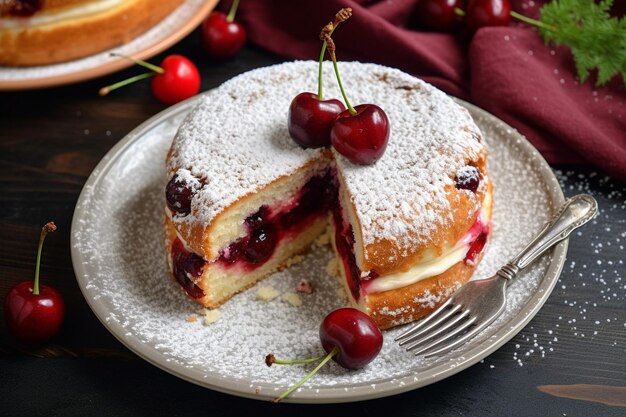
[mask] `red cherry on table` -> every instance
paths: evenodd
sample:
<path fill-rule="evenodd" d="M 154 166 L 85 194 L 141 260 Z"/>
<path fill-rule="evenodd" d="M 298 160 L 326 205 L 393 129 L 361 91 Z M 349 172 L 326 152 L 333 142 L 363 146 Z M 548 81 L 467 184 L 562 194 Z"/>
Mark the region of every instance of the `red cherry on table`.
<path fill-rule="evenodd" d="M 383 154 L 386 148 L 389 136 L 389 121 L 384 111 L 378 106 L 371 104 L 363 104 L 353 107 L 357 114 L 352 114 L 347 110 L 341 113 L 332 125 L 330 136 L 332 145 L 339 153 L 355 164 L 368 165 L 375 163 Z"/>
<path fill-rule="evenodd" d="M 466 22 L 468 27 L 472 32 L 487 26 L 505 26 L 509 24 L 511 19 L 511 6 L 509 0 L 470 0 L 467 7 L 466 16 Z"/>
<path fill-rule="evenodd" d="M 43 242 L 47 233 L 56 230 L 54 223 L 50 222 L 43 227 L 40 235 L 34 281 L 28 281 L 22 282 L 11 288 L 5 297 L 4 312 L 7 329 L 19 342 L 36 344 L 48 341 L 59 329 L 62 323 L 64 315 L 64 303 L 60 294 L 53 288 L 43 285 L 39 285 L 39 268 Z"/>
<path fill-rule="evenodd" d="M 24 281 L 11 288 L 6 297 L 4 311 L 8 331 L 14 338 L 23 343 L 39 344 L 48 341 L 59 329 L 62 323 L 64 315 L 64 303 L 60 294 L 54 288 L 41 284 L 38 295 L 33 295 L 33 281 Z"/>
<path fill-rule="evenodd" d="M 415 10 L 415 16 L 419 22 L 425 26 L 435 30 L 444 31 L 450 30 L 462 21 L 462 17 L 457 14 L 455 9 L 463 10 L 465 5 L 465 0 L 420 0 Z"/>
<path fill-rule="evenodd" d="M 174 104 L 191 97 L 199 92 L 201 84 L 201 78 L 198 69 L 190 60 L 183 56 L 179 55 L 169 55 L 161 62 L 161 66 L 157 66 L 148 62 L 119 54 L 113 52 L 112 56 L 119 56 L 130 60 L 152 71 L 126 79 L 100 89 L 99 95 L 104 96 L 112 91 L 145 78 L 154 77 L 152 81 L 152 91 L 154 96 L 160 101 L 165 104 Z"/>
<path fill-rule="evenodd" d="M 327 315 L 321 324 L 319 332 L 322 345 L 327 354 L 338 348 L 338 353 L 332 358 L 343 367 L 349 369 L 359 369 L 364 367 L 376 357 L 382 348 L 383 340 L 382 332 L 368 315 L 354 308 L 340 308 Z"/>
<path fill-rule="evenodd" d="M 234 20 L 229 20 L 228 16 L 221 12 L 212 12 L 203 23 L 201 29 L 202 44 L 205 50 L 211 58 L 222 59 L 234 56 L 244 45 L 247 37 L 245 28 L 238 22 Z"/>
<path fill-rule="evenodd" d="M 316 94 L 305 92 L 297 95 L 292 101 L 289 108 L 288 121 L 288 129 L 291 136 L 300 146 L 307 148 L 317 148 L 331 145 L 330 134 L 331 126 L 339 114 L 346 109 L 342 102 L 336 99 L 323 100 L 319 100 Z"/>
<path fill-rule="evenodd" d="M 183 56 L 179 55 L 169 55 L 161 63 L 160 67 L 163 69 L 163 73 L 157 73 L 152 80 L 152 91 L 155 97 L 164 104 L 174 104 L 193 96 L 199 92 L 201 83 L 200 75 L 197 68 L 190 60 Z"/>

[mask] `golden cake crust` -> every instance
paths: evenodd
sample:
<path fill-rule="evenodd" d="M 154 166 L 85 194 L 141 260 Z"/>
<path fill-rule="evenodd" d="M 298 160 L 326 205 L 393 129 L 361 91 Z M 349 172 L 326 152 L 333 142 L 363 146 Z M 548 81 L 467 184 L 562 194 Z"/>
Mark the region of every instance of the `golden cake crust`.
<path fill-rule="evenodd" d="M 432 312 L 444 302 L 461 286 L 470 280 L 478 264 L 467 265 L 462 260 L 441 274 L 398 289 L 366 295 L 366 311 L 382 330 L 417 320 L 426 316 Z M 417 299 L 421 302 L 412 302 Z"/>
<path fill-rule="evenodd" d="M 425 257 L 432 254 L 441 255 L 446 247 L 452 246 L 461 239 L 474 222 L 476 218 L 476 198 L 471 198 L 468 193 L 457 189 L 452 185 L 447 185 L 445 189 L 448 202 L 448 209 L 454 221 L 442 224 L 432 235 L 430 240 L 399 250 L 395 241 L 387 239 L 380 239 L 364 247 L 363 261 L 359 268 L 363 271 L 375 271 L 380 275 L 385 275 L 391 273 L 407 271 L 410 267 Z M 466 165 L 475 166 L 479 171 L 482 178 L 488 178 L 486 162 L 486 152 L 482 152 L 477 160 L 466 160 Z M 479 201 L 483 201 L 487 187 L 480 187 L 475 194 Z M 436 216 L 444 217 L 443 209 L 440 207 L 431 209 Z M 405 219 L 408 223 L 412 219 Z"/>
<path fill-rule="evenodd" d="M 404 324 L 420 319 L 428 315 L 442 304 L 461 286 L 470 280 L 485 252 L 484 248 L 473 263 L 459 262 L 440 274 L 397 289 L 376 293 L 366 294 L 364 301 L 364 308 L 382 330 Z M 485 221 L 490 225 L 492 213 L 492 198 L 486 198 L 487 205 L 484 209 Z M 484 188 L 483 194 L 493 195 L 493 186 L 490 180 Z M 468 228 L 464 229 L 456 241 L 460 240 L 478 216 L 474 217 Z M 489 178 L 483 175 L 483 180 Z"/>
<path fill-rule="evenodd" d="M 19 66 L 44 65 L 62 62 L 94 54 L 128 42 L 155 25 L 181 4 L 184 0 L 165 0 L 156 2 L 147 0 L 127 0 L 104 12 L 91 14 L 73 19 L 66 19 L 53 23 L 30 27 L 26 24 L 17 28 L 5 27 L 0 26 L 0 65 Z M 80 5 L 69 0 L 65 2 L 50 2 L 50 8 L 62 9 Z"/>

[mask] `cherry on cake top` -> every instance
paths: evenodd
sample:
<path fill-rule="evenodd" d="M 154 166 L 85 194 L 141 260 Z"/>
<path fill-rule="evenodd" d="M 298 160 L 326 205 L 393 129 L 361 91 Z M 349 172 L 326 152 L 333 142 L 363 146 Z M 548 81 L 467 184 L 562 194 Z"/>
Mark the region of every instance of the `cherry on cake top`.
<path fill-rule="evenodd" d="M 294 141 L 303 147 L 310 148 L 328 147 L 331 143 L 330 135 L 331 127 L 338 115 L 346 109 L 343 103 L 336 99 L 323 99 L 323 62 L 328 43 L 323 39 L 318 66 L 318 90 L 317 94 L 305 92 L 298 94 L 292 101 L 289 107 L 288 120 L 288 130 Z M 334 21 L 328 24 L 330 33 L 334 32 L 337 27 L 351 16 L 352 9 L 346 8 L 340 10 L 336 15 Z"/>

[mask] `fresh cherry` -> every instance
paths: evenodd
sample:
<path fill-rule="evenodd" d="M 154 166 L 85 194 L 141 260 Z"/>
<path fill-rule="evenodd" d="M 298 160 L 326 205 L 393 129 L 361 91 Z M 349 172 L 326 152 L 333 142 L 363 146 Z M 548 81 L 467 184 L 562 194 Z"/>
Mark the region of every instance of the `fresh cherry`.
<path fill-rule="evenodd" d="M 331 143 L 335 149 L 353 163 L 363 165 L 369 165 L 375 163 L 383 154 L 387 145 L 389 134 L 389 121 L 384 111 L 378 106 L 371 104 L 364 104 L 354 107 L 354 114 L 347 110 L 341 113 L 335 121 L 331 130 Z"/>
<path fill-rule="evenodd" d="M 222 59 L 234 56 L 245 44 L 247 35 L 244 27 L 234 19 L 238 6 L 239 0 L 235 0 L 232 5 L 228 15 L 218 11 L 212 12 L 204 21 L 201 28 L 202 46 L 211 58 Z"/>
<path fill-rule="evenodd" d="M 355 164 L 366 165 L 375 163 L 384 154 L 389 136 L 389 122 L 385 112 L 378 106 L 371 104 L 364 104 L 352 107 L 345 93 L 337 66 L 334 41 L 330 38 L 334 27 L 330 23 L 322 31 L 320 38 L 324 40 L 328 47 L 338 84 L 347 109 L 340 114 L 332 125 L 330 133 L 332 146 L 341 154 Z"/>
<path fill-rule="evenodd" d="M 157 73 L 152 80 L 152 91 L 155 97 L 164 104 L 174 104 L 184 100 L 193 96 L 199 92 L 201 83 L 201 78 L 198 70 L 194 64 L 184 56 L 178 55 L 169 55 L 161 63 L 162 72 Z"/>
<path fill-rule="evenodd" d="M 415 10 L 415 15 L 418 21 L 425 26 L 435 30 L 444 31 L 450 30 L 459 24 L 462 19 L 457 10 L 458 9 L 463 9 L 465 5 L 465 0 L 420 0 Z"/>
<path fill-rule="evenodd" d="M 338 99 L 321 100 L 318 95 L 304 92 L 297 95 L 292 101 L 289 108 L 288 123 L 288 129 L 291 136 L 300 146 L 307 148 L 316 148 L 330 146 L 330 135 L 331 125 L 340 113 L 345 110 L 345 106 Z"/>
<path fill-rule="evenodd" d="M 466 18 L 466 22 L 469 29 L 473 32 L 483 27 L 490 26 L 504 26 L 508 25 L 511 19 L 511 6 L 509 0 L 470 0 L 467 7 Z"/>
<path fill-rule="evenodd" d="M 291 136 L 300 146 L 307 148 L 316 148 L 330 146 L 330 135 L 331 125 L 339 114 L 347 108 L 338 99 L 323 100 L 323 92 L 322 72 L 324 55 L 327 48 L 327 42 L 323 41 L 318 67 L 318 95 L 311 93 L 299 93 L 292 101 L 289 108 L 288 121 L 288 129 Z M 346 20 L 351 16 L 352 10 L 348 8 L 341 10 L 336 14 L 334 22 L 330 22 L 327 26 L 330 33 L 334 32 L 340 23 Z"/>
<path fill-rule="evenodd" d="M 55 223 L 49 222 L 42 229 L 39 241 L 34 281 L 28 281 L 22 282 L 11 288 L 5 297 L 4 313 L 8 331 L 18 342 L 37 344 L 46 342 L 58 331 L 62 323 L 64 315 L 64 305 L 63 298 L 54 288 L 39 284 L 39 274 L 42 249 L 46 234 L 56 230 Z"/>
<path fill-rule="evenodd" d="M 119 54 L 112 54 L 112 55 L 125 57 L 142 66 L 151 70 L 151 72 L 138 75 L 103 88 L 98 93 L 103 96 L 114 90 L 142 79 L 154 77 L 151 85 L 153 95 L 160 101 L 165 104 L 174 104 L 191 97 L 199 92 L 201 84 L 201 78 L 198 70 L 194 64 L 190 60 L 183 56 L 179 55 L 169 55 L 161 62 L 160 67 L 144 61 L 135 59 Z"/>
<path fill-rule="evenodd" d="M 465 166 L 457 171 L 455 181 L 455 185 L 457 189 L 462 189 L 471 191 L 475 193 L 477 191 L 480 181 L 480 172 L 476 167 L 472 166 Z"/>
<path fill-rule="evenodd" d="M 340 308 L 327 315 L 320 326 L 320 340 L 325 351 L 329 354 L 338 348 L 338 352 L 332 358 L 346 369 L 361 369 L 375 358 L 381 350 L 383 342 L 382 333 L 373 320 L 367 315 L 359 310 L 352 308 Z"/>
<path fill-rule="evenodd" d="M 362 312 L 353 308 L 340 308 L 329 313 L 322 322 L 319 333 L 322 346 L 327 353 L 326 355 L 308 359 L 287 361 L 278 359 L 272 354 L 266 355 L 265 362 L 268 367 L 275 363 L 285 365 L 308 363 L 320 361 L 316 368 L 305 377 L 274 400 L 278 402 L 286 397 L 302 385 L 316 373 L 331 359 L 347 369 L 358 369 L 362 368 L 372 361 L 379 353 L 383 344 L 383 336 L 376 324 L 369 316 Z"/>

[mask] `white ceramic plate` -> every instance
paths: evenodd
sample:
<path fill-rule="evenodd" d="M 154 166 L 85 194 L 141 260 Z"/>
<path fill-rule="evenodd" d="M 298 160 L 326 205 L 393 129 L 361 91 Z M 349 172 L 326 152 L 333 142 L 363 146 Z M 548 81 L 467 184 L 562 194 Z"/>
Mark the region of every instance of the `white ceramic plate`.
<path fill-rule="evenodd" d="M 162 232 L 164 210 L 165 156 L 177 128 L 198 98 L 194 98 L 166 110 L 142 124 L 121 141 L 103 158 L 86 183 L 77 204 L 72 225 L 72 259 L 79 286 L 91 308 L 110 332 L 135 353 L 155 365 L 181 378 L 218 391 L 256 399 L 271 400 L 306 374 L 312 366 L 265 367 L 264 356 L 271 352 L 282 358 L 308 357 L 322 353 L 317 328 L 325 314 L 344 303 L 336 291 L 340 284 L 325 273 L 325 266 L 332 254 L 324 246 L 309 253 L 303 262 L 268 278 L 262 285 L 271 285 L 283 292 L 292 291 L 301 277 L 313 282 L 315 293 L 302 296 L 304 304 L 297 308 L 278 299 L 268 303 L 255 300 L 255 288 L 236 296 L 222 308 L 220 321 L 204 327 L 200 320 L 187 323 L 186 318 L 198 310 L 198 306 L 186 298 L 167 273 Z M 440 358 L 424 359 L 403 351 L 392 341 L 401 329 L 386 331 L 381 354 L 363 370 L 347 371 L 332 362 L 286 401 L 312 403 L 346 402 L 386 396 L 418 388 L 450 376 L 481 360 L 509 340 L 527 324 L 545 302 L 559 277 L 567 250 L 567 242 L 562 242 L 509 286 L 507 310 L 497 321 L 461 348 Z M 557 181 L 545 161 L 525 139 L 501 121 L 472 105 L 460 103 L 468 107 L 485 136 L 489 147 L 489 166 L 494 185 L 493 238 L 476 277 L 489 275 L 516 254 L 564 200 Z"/>
<path fill-rule="evenodd" d="M 141 59 L 148 59 L 173 45 L 193 30 L 215 6 L 218 0 L 187 0 L 168 16 L 151 29 L 124 45 L 94 55 L 62 63 L 41 66 L 25 67 L 8 67 L 0 66 L 0 90 L 15 90 L 39 88 L 67 84 L 102 76 L 135 65 L 127 59 L 110 55 L 111 51 Z"/>

